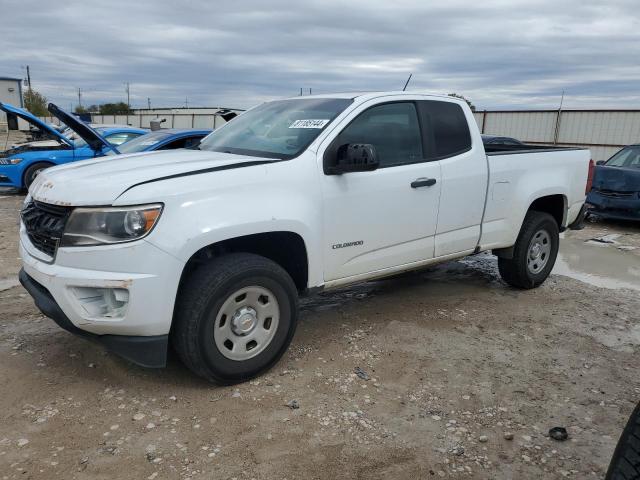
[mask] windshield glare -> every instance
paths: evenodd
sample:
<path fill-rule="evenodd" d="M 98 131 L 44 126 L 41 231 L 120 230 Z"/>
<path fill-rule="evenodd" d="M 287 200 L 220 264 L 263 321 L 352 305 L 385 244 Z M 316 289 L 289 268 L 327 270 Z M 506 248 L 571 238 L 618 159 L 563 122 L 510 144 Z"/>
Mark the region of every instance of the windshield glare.
<path fill-rule="evenodd" d="M 234 119 L 219 130 L 215 131 L 203 140 L 199 148 L 205 150 L 280 159 L 293 158 L 301 153 L 320 133 L 327 125 L 351 103 L 351 99 L 305 98 L 268 102 L 252 109 Z"/>
<path fill-rule="evenodd" d="M 612 157 L 606 162 L 606 166 L 623 167 L 629 167 L 640 168 L 640 147 L 627 147 L 616 154 Z"/>
<path fill-rule="evenodd" d="M 145 150 L 169 137 L 171 134 L 167 132 L 157 131 L 143 135 L 117 146 L 118 151 L 123 154 L 130 153 L 136 153 Z M 115 151 L 109 150 L 105 155 L 116 155 Z"/>

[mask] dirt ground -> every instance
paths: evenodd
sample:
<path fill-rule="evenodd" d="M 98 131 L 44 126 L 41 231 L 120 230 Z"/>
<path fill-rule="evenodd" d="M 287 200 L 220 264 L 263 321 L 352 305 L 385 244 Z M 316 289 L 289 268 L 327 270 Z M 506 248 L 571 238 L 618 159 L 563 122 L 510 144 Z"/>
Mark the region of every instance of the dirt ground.
<path fill-rule="evenodd" d="M 253 381 L 234 387 L 213 387 L 193 376 L 174 359 L 165 370 L 147 370 L 133 366 L 94 345 L 61 330 L 36 310 L 30 297 L 16 282 L 19 262 L 16 244 L 18 212 L 22 196 L 0 193 L 0 479 L 111 479 L 116 478 L 279 479 L 540 478 L 602 478 L 621 430 L 640 395 L 637 358 L 640 347 L 640 228 L 631 225 L 596 223 L 581 231 L 564 234 L 560 275 L 554 274 L 539 290 L 517 291 L 500 282 L 494 257 L 483 254 L 418 273 L 332 292 L 305 300 L 299 328 L 289 352 L 271 372 Z M 547 431 L 556 425 L 568 429 L 569 440 L 561 442 L 548 438 Z M 619 265 L 623 278 L 609 277 L 613 265 Z"/>

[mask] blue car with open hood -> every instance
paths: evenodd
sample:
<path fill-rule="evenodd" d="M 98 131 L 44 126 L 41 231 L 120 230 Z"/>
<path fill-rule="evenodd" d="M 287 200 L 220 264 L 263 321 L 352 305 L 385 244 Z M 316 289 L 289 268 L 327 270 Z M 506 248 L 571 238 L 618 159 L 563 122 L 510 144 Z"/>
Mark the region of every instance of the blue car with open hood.
<path fill-rule="evenodd" d="M 0 109 L 7 114 L 19 117 L 38 129 L 49 137 L 57 141 L 57 145 L 35 146 L 31 145 L 19 146 L 0 152 L 0 187 L 28 188 L 40 171 L 51 166 L 103 156 L 111 150 L 118 154 L 117 145 L 123 144 L 148 132 L 147 130 L 133 127 L 92 128 L 78 118 L 60 109 L 55 104 L 49 104 L 48 109 L 50 113 L 72 129 L 80 137 L 74 140 L 69 138 L 27 111 L 7 104 L 0 103 Z"/>

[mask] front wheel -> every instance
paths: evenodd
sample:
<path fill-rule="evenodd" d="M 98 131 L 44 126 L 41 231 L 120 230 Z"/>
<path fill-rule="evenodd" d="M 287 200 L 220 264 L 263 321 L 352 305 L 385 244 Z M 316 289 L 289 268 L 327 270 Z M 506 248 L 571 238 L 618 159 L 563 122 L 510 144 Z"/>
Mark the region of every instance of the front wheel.
<path fill-rule="evenodd" d="M 287 349 L 295 332 L 298 315 L 298 304 L 297 291 L 293 281 L 286 271 L 273 261 L 257 255 L 245 253 L 234 253 L 217 258 L 195 270 L 182 285 L 175 311 L 172 338 L 174 347 L 181 359 L 190 370 L 210 381 L 221 384 L 231 384 L 248 380 L 274 365 Z"/>
<path fill-rule="evenodd" d="M 529 289 L 537 287 L 544 282 L 549 275 L 555 263 L 559 247 L 559 230 L 556 221 L 550 214 L 536 211 L 528 211 L 513 249 L 513 255 L 511 259 L 499 257 L 498 262 L 499 271 L 502 279 L 510 285 L 518 288 Z"/>
<path fill-rule="evenodd" d="M 31 165 L 25 170 L 23 177 L 23 184 L 25 189 L 29 189 L 30 186 L 33 182 L 38 174 L 43 170 L 52 166 L 52 164 L 45 162 L 38 162 Z"/>

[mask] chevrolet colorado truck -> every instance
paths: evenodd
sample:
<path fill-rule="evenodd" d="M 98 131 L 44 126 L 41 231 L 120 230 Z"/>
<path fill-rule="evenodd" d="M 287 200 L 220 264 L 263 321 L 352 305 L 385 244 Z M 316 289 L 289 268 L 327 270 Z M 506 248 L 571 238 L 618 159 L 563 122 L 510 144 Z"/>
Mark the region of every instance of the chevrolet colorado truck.
<path fill-rule="evenodd" d="M 588 150 L 526 146 L 485 146 L 467 103 L 450 97 L 409 92 L 388 92 L 299 97 L 264 103 L 244 113 L 205 138 L 198 149 L 135 154 L 75 163 L 44 170 L 33 182 L 21 213 L 20 250 L 24 265 L 19 278 L 42 312 L 68 331 L 93 339 L 130 361 L 149 367 L 164 367 L 170 344 L 190 370 L 213 382 L 229 384 L 252 378 L 274 365 L 288 347 L 297 326 L 298 296 L 407 271 L 489 250 L 498 257 L 499 272 L 507 284 L 523 290 L 539 286 L 549 276 L 558 252 L 559 232 L 580 220 L 593 164 Z"/>

